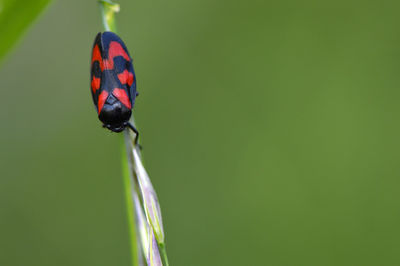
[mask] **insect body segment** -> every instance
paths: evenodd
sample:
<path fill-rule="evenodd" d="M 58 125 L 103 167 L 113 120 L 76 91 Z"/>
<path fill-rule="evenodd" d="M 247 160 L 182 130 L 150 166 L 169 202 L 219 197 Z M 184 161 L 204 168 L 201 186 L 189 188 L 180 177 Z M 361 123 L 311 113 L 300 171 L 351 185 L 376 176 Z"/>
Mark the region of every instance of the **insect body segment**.
<path fill-rule="evenodd" d="M 99 119 L 102 121 L 105 127 L 115 132 L 120 132 L 127 126 L 132 127 L 129 122 L 137 93 L 136 90 L 136 80 L 131 58 L 127 49 L 124 43 L 115 33 L 108 32 L 98 33 L 96 37 L 93 45 L 91 65 L 91 87 L 92 97 L 97 110 Z"/>

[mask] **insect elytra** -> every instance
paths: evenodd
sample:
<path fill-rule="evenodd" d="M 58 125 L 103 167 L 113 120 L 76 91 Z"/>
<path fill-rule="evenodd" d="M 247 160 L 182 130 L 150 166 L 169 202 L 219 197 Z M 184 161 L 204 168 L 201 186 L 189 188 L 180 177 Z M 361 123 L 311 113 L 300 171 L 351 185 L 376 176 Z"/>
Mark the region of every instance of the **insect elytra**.
<path fill-rule="evenodd" d="M 125 44 L 119 36 L 112 32 L 99 32 L 95 38 L 92 51 L 91 68 L 91 92 L 93 100 L 99 119 L 103 124 L 103 126 L 114 132 L 121 132 L 127 127 L 131 128 L 137 135 L 136 140 L 137 142 L 138 132 L 133 125 L 129 123 L 137 94 L 136 87 L 136 78 L 133 67 L 132 60 Z"/>

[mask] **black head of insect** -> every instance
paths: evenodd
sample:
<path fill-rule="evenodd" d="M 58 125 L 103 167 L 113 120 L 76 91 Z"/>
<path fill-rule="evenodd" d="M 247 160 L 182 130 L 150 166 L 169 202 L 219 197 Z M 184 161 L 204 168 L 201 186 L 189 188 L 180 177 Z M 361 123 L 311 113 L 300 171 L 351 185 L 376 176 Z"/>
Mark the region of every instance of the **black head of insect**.
<path fill-rule="evenodd" d="M 110 94 L 104 104 L 98 116 L 100 121 L 103 122 L 103 127 L 107 128 L 114 132 L 120 132 L 124 130 L 128 123 L 132 113 L 132 111 L 123 104 L 112 94 Z"/>

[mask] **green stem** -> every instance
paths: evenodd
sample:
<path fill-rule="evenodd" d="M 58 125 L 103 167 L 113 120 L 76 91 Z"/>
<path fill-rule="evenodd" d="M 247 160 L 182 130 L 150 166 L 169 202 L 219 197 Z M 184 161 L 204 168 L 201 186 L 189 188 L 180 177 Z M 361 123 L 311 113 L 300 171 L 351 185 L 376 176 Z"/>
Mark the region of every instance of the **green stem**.
<path fill-rule="evenodd" d="M 136 229 L 134 208 L 133 201 L 133 186 L 132 179 L 130 173 L 130 167 L 128 163 L 127 151 L 126 148 L 123 134 L 121 134 L 121 140 L 122 154 L 121 154 L 123 174 L 123 180 L 127 215 L 129 231 L 129 235 L 131 250 L 130 248 L 131 256 L 132 266 L 139 266 L 138 255 Z M 99 0 L 101 11 L 104 29 L 107 31 L 117 32 L 115 18 L 115 13 L 119 12 L 119 5 L 109 0 Z"/>
<path fill-rule="evenodd" d="M 117 31 L 116 24 L 114 14 L 115 16 L 115 13 L 119 12 L 120 8 L 119 4 L 113 3 L 112 1 L 106 0 L 99 0 L 100 5 L 101 7 L 101 11 L 102 15 L 103 25 L 106 31 L 118 32 Z"/>
<path fill-rule="evenodd" d="M 137 239 L 135 227 L 135 223 L 133 199 L 132 195 L 133 189 L 132 179 L 130 173 L 130 168 L 128 162 L 126 147 L 122 135 L 121 147 L 122 145 L 122 154 L 121 154 L 123 174 L 123 179 L 127 214 L 129 231 L 130 246 L 132 265 L 134 266 L 138 266 L 138 257 L 137 243 L 136 239 Z"/>
<path fill-rule="evenodd" d="M 159 251 L 161 256 L 162 262 L 164 266 L 169 266 L 167 255 L 165 244 L 161 245 L 159 245 Z"/>

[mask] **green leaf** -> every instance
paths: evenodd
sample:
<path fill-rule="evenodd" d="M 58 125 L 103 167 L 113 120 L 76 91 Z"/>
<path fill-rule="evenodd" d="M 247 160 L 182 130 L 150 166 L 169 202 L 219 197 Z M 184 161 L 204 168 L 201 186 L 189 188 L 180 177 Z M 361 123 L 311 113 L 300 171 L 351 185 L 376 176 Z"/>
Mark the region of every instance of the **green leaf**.
<path fill-rule="evenodd" d="M 51 0 L 31 0 L 27 1 L 15 0 L 0 0 L 0 34 L 1 38 L 0 47 L 0 61 L 7 54 L 21 36 L 37 17 L 44 8 Z"/>

